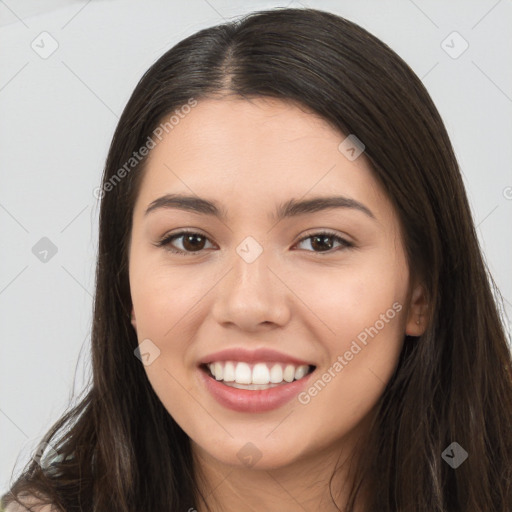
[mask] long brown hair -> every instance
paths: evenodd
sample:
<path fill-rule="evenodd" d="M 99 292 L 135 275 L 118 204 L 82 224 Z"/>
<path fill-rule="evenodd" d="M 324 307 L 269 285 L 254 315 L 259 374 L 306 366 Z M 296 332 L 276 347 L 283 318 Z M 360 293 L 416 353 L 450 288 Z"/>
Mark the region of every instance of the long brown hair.
<path fill-rule="evenodd" d="M 133 355 L 138 342 L 130 321 L 131 303 L 127 259 L 133 209 L 146 159 L 127 169 L 126 163 L 147 141 L 162 120 L 192 100 L 232 93 L 246 98 L 266 96 L 296 102 L 323 118 L 344 134 L 354 134 L 365 144 L 365 154 L 394 206 L 401 225 L 410 271 L 422 278 L 428 295 L 429 325 L 424 335 L 414 339 L 406 337 L 399 363 L 378 404 L 378 414 L 357 469 L 358 476 L 346 510 L 352 510 L 361 482 L 371 490 L 368 511 L 418 512 L 451 511 L 511 512 L 512 508 L 512 392 L 511 355 L 495 296 L 501 297 L 482 258 L 460 171 L 445 127 L 427 91 L 413 71 L 389 47 L 362 28 L 334 14 L 314 9 L 276 9 L 253 13 L 241 19 L 199 31 L 171 48 L 144 74 L 125 107 L 112 140 L 103 175 L 92 340 L 93 380 L 79 403 L 61 418 L 43 438 L 60 454 L 54 461 L 43 455 L 41 466 L 32 460 L 2 499 L 5 504 L 24 493 L 40 495 L 66 511 L 185 511 L 198 505 L 199 497 L 189 438 L 170 416 L 154 392 L 138 359 Z M 441 455 L 454 441 L 467 452 L 468 458 L 455 470 Z"/>

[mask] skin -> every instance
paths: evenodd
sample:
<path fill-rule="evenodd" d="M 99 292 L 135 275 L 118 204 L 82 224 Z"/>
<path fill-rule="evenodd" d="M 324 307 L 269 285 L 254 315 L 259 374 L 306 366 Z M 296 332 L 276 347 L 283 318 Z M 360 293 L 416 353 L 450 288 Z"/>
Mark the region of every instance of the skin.
<path fill-rule="evenodd" d="M 290 103 L 268 98 L 247 99 L 229 97 L 201 100 L 151 151 L 134 210 L 129 253 L 129 273 L 134 316 L 132 321 L 140 343 L 148 337 L 161 353 L 150 365 L 144 367 L 153 388 L 168 411 L 191 439 L 197 469 L 203 476 L 202 484 L 210 504 L 215 497 L 217 510 L 336 510 L 330 499 L 327 482 L 337 464 L 356 454 L 355 443 L 367 430 L 374 408 L 397 364 L 405 334 L 419 336 L 426 328 L 421 319 L 425 304 L 422 284 L 411 279 L 402 243 L 398 217 L 374 176 L 364 153 L 352 162 L 337 149 L 345 137 L 322 119 Z M 366 327 L 372 326 L 396 302 L 402 307 L 320 392 L 305 405 L 294 399 L 276 410 L 257 414 L 236 412 L 222 407 L 205 389 L 198 379 L 197 362 L 201 357 L 228 347 L 272 348 L 313 363 L 320 378 Z M 278 204 L 290 200 L 332 195 L 344 195 L 363 203 L 373 213 L 375 220 L 354 208 L 336 208 L 276 221 L 269 218 Z M 228 214 L 224 221 L 208 215 L 175 209 L 156 209 L 145 216 L 147 206 L 166 193 L 180 193 L 215 200 Z M 186 245 L 189 255 L 174 254 L 165 247 L 156 247 L 158 240 L 187 227 L 208 238 L 202 245 Z M 264 250 L 256 260 L 248 264 L 235 250 L 248 235 L 254 238 Z M 327 230 L 355 244 L 347 249 L 331 238 L 332 249 L 301 238 Z M 250 441 L 261 457 L 253 467 L 245 466 L 236 454 Z M 333 481 L 341 490 L 336 496 L 338 505 L 343 504 L 349 479 L 344 466 Z M 184 237 L 173 240 L 173 247 L 184 250 Z"/>

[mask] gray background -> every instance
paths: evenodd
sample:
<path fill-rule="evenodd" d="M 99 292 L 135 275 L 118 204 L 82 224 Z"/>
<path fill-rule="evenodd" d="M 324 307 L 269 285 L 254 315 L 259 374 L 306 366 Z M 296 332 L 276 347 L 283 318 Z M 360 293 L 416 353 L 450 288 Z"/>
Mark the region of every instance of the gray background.
<path fill-rule="evenodd" d="M 450 1 L 394 0 L 292 2 L 207 0 L 191 0 L 186 2 L 119 0 L 78 1 L 68 0 L 0 0 L 0 309 L 1 313 L 0 332 L 0 491 L 6 490 L 14 465 L 19 470 L 44 433 L 87 382 L 93 285 L 96 250 L 98 203 L 92 192 L 99 184 L 103 164 L 118 117 L 142 73 L 173 44 L 196 31 L 247 12 L 275 6 L 309 6 L 331 11 L 353 20 L 383 40 L 408 62 L 425 84 L 444 119 L 462 169 L 484 255 L 504 298 L 508 317 L 512 316 L 512 275 L 510 271 L 512 202 L 512 0 Z M 46 236 L 58 250 L 45 256 L 31 249 Z M 52 55 L 44 57 L 54 43 L 59 45 Z"/>

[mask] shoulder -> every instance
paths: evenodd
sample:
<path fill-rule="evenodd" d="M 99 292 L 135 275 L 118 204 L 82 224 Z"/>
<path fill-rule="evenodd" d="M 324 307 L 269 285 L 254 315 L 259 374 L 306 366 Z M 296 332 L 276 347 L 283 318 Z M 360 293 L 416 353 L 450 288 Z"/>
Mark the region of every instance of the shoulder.
<path fill-rule="evenodd" d="M 11 502 L 2 512 L 59 512 L 59 509 L 50 504 L 44 504 L 41 500 L 36 498 L 33 496 L 22 496 L 24 497 L 19 497 L 19 501 L 24 504 L 22 505 L 16 501 Z"/>

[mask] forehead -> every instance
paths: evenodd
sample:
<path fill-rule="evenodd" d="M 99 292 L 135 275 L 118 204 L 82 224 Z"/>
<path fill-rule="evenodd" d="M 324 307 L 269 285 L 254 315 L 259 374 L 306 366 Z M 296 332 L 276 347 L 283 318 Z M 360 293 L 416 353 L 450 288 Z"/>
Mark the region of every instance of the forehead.
<path fill-rule="evenodd" d="M 140 190 L 138 204 L 142 203 L 146 206 L 164 193 L 183 193 L 216 198 L 223 204 L 263 210 L 268 202 L 270 210 L 273 203 L 301 197 L 339 194 L 373 205 L 372 211 L 391 207 L 372 172 L 364 153 L 354 160 L 350 160 L 338 147 L 347 137 L 318 116 L 293 103 L 270 98 L 242 99 L 238 98 L 202 99 L 169 130 L 150 152 Z"/>
<path fill-rule="evenodd" d="M 297 164 L 298 158 L 313 155 L 320 165 L 333 162 L 339 155 L 338 145 L 346 137 L 317 115 L 307 111 L 302 107 L 291 102 L 270 98 L 241 99 L 237 97 L 228 97 L 221 99 L 203 99 L 179 120 L 175 117 L 176 124 L 169 128 L 163 139 L 151 153 L 150 161 L 171 153 L 175 156 L 178 151 L 181 159 L 208 159 L 214 163 L 236 158 L 239 162 L 245 162 L 246 167 L 259 163 L 273 161 L 277 164 L 291 161 Z M 324 152 L 319 161 L 319 151 Z"/>

